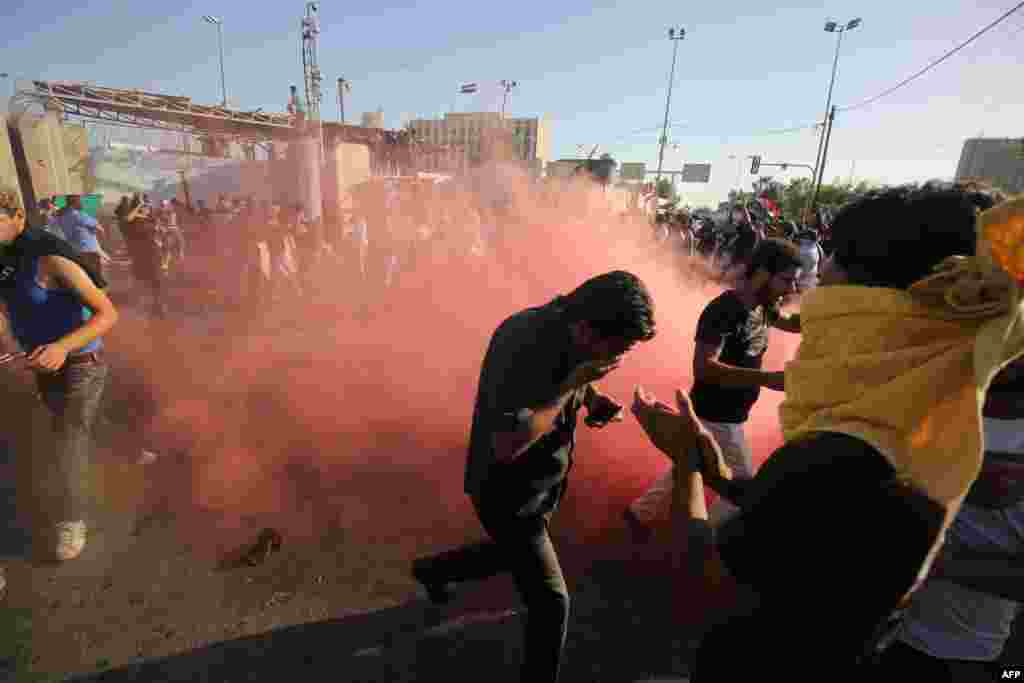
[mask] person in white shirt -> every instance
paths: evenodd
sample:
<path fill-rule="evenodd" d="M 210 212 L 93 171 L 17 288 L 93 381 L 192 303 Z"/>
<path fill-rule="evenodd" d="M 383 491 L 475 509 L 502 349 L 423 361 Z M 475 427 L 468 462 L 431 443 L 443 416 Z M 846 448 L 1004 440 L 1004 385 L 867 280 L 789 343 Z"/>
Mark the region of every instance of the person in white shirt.
<path fill-rule="evenodd" d="M 950 681 L 994 680 L 989 667 L 1001 657 L 1024 598 L 1024 361 L 1017 361 L 997 376 L 990 389 L 984 409 L 985 458 L 981 472 L 948 533 L 947 542 L 927 582 L 915 593 L 889 646 L 880 654 L 876 663 L 881 673 L 913 670 L 921 680 Z"/>

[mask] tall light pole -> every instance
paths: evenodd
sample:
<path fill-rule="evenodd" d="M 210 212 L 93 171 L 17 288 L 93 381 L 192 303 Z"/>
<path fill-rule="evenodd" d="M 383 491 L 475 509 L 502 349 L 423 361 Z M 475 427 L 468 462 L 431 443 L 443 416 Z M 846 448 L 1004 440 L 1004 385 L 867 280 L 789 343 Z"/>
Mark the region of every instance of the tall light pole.
<path fill-rule="evenodd" d="M 504 117 L 508 96 L 512 89 L 516 88 L 518 85 L 517 81 L 511 80 L 504 80 L 504 79 L 499 82 L 503 89 L 503 100 L 501 112 L 503 119 Z"/>
<path fill-rule="evenodd" d="M 344 91 L 350 91 L 350 86 L 348 81 L 344 78 L 337 78 L 338 103 L 339 105 L 339 121 L 343 124 L 345 123 L 344 100 Z"/>
<path fill-rule="evenodd" d="M 837 39 L 833 65 L 827 97 L 825 112 L 823 117 L 821 135 L 819 139 L 819 145 L 815 163 L 816 175 L 811 203 L 811 209 L 815 207 L 824 171 L 826 152 L 825 142 L 831 127 L 831 123 L 834 118 L 834 113 L 831 100 L 836 76 L 839 54 L 843 33 L 859 26 L 862 22 L 862 18 L 855 18 L 843 25 L 833 21 L 827 21 L 824 27 L 825 32 L 837 33 Z"/>
<path fill-rule="evenodd" d="M 221 18 L 210 15 L 204 15 L 203 20 L 210 24 L 216 25 L 218 33 L 218 41 L 220 60 L 221 83 L 222 89 L 222 106 L 226 108 L 227 104 L 226 86 L 224 64 L 223 37 L 222 29 L 223 21 Z"/>
<path fill-rule="evenodd" d="M 661 137 L 655 187 L 656 192 L 660 182 L 663 164 L 665 146 L 667 142 L 667 132 L 669 117 L 671 97 L 672 93 L 678 45 L 685 38 L 685 29 L 681 27 L 677 28 L 670 28 L 668 32 L 669 40 L 673 42 L 673 54 L 669 80 L 663 128 L 663 133 Z"/>

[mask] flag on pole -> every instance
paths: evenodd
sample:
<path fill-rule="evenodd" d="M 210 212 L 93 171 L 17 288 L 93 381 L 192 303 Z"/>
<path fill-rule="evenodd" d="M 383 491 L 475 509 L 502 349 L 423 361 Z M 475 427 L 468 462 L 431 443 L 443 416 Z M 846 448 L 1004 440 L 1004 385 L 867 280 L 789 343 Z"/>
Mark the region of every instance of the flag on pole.
<path fill-rule="evenodd" d="M 477 92 L 478 88 L 478 83 L 469 83 L 461 86 L 460 91 L 461 94 L 471 94 Z"/>

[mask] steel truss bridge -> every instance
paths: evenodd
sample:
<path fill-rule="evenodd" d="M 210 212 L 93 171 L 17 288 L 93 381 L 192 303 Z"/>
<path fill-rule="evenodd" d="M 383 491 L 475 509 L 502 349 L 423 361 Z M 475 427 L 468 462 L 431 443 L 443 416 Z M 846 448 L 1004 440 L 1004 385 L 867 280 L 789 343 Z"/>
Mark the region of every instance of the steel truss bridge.
<path fill-rule="evenodd" d="M 188 97 L 145 92 L 141 90 L 104 87 L 85 82 L 31 80 L 18 82 L 11 110 L 23 112 L 33 105 L 61 112 L 65 118 L 110 125 L 167 132 L 260 146 L 268 150 L 274 142 L 288 142 L 299 134 L 290 114 L 230 109 L 220 105 L 203 105 L 195 103 Z M 426 156 L 447 157 L 464 153 L 449 146 L 425 145 L 414 140 L 407 130 L 396 131 L 324 122 L 324 132 L 331 141 L 366 145 L 370 148 L 377 167 L 408 168 L 415 164 L 414 158 Z"/>

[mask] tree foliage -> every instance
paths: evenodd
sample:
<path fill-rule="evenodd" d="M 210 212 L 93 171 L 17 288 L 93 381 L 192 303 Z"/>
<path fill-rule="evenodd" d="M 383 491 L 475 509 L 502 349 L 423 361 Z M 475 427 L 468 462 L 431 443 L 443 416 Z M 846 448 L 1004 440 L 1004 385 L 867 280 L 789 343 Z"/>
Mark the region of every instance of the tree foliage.
<path fill-rule="evenodd" d="M 837 208 L 877 187 L 868 181 L 861 181 L 857 183 L 846 182 L 836 179 L 832 184 L 823 183 L 820 187 L 817 202 L 818 206 Z M 775 198 L 779 202 L 784 215 L 794 219 L 799 216 L 802 209 L 809 207 L 813 193 L 813 184 L 810 178 L 794 178 L 781 188 L 779 196 Z"/>

